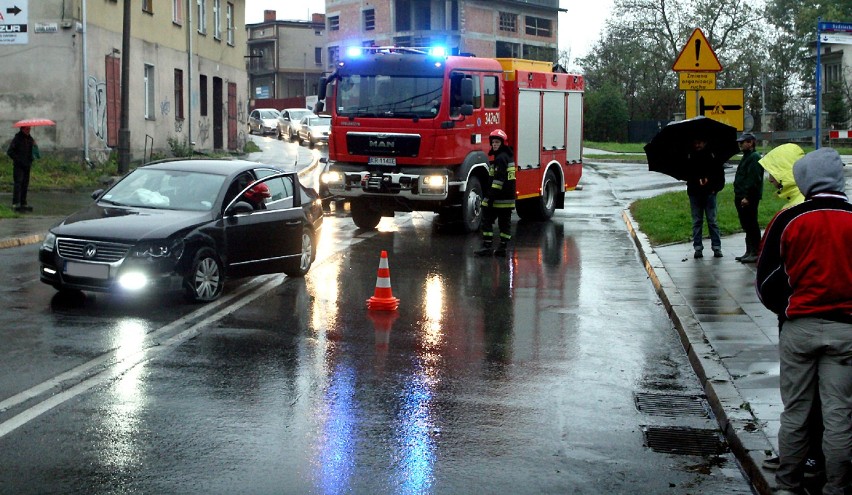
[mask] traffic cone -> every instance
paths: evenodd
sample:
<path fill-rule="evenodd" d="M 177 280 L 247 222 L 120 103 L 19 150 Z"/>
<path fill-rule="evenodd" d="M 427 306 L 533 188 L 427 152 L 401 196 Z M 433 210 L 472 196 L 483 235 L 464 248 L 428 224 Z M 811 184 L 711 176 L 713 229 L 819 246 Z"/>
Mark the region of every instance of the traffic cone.
<path fill-rule="evenodd" d="M 389 311 L 397 310 L 399 303 L 399 299 L 392 296 L 389 268 L 387 257 L 387 252 L 382 250 L 374 295 L 367 300 L 367 308 L 372 310 Z"/>

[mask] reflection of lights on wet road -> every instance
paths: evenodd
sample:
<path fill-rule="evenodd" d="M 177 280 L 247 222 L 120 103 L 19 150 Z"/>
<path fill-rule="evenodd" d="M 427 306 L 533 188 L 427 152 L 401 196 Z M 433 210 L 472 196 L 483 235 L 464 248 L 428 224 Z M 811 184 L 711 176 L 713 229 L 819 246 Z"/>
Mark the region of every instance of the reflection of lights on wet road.
<path fill-rule="evenodd" d="M 314 295 L 311 310 L 311 326 L 317 338 L 324 339 L 326 330 L 330 328 L 335 328 L 335 323 L 339 316 L 339 308 L 338 303 L 341 265 L 336 263 L 326 263 L 312 266 L 312 276 L 309 288 L 309 293 Z"/>
<path fill-rule="evenodd" d="M 428 276 L 425 285 L 425 289 L 424 310 L 426 318 L 425 327 L 425 342 L 428 348 L 433 348 L 439 344 L 441 340 L 441 323 L 444 310 L 444 294 L 443 281 L 439 275 L 432 274 Z"/>
<path fill-rule="evenodd" d="M 348 488 L 354 467 L 355 450 L 354 446 L 356 421 L 354 400 L 355 378 L 355 371 L 346 365 L 341 363 L 333 372 L 330 385 L 326 390 L 323 431 L 319 453 L 321 493 L 328 494 L 345 493 L 351 491 Z"/>
<path fill-rule="evenodd" d="M 117 326 L 113 338 L 113 345 L 116 350 L 116 359 L 121 360 L 138 353 L 143 350 L 143 345 L 146 335 L 146 328 L 142 320 L 122 319 Z"/>
<path fill-rule="evenodd" d="M 428 493 L 433 480 L 433 468 L 435 460 L 435 446 L 430 434 L 434 428 L 430 412 L 430 404 L 432 397 L 432 380 L 427 369 L 422 372 L 413 374 L 405 387 L 399 421 L 398 443 L 401 450 L 401 455 L 398 462 L 398 475 L 402 488 L 400 493 L 411 494 Z"/>

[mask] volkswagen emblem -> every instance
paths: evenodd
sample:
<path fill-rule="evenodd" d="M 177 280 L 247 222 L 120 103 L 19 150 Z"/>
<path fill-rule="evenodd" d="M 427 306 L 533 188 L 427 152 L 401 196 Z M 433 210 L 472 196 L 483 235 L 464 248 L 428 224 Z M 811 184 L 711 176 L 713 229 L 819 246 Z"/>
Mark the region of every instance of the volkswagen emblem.
<path fill-rule="evenodd" d="M 83 256 L 87 259 L 94 259 L 97 254 L 97 247 L 94 243 L 89 243 L 84 246 L 83 251 Z"/>

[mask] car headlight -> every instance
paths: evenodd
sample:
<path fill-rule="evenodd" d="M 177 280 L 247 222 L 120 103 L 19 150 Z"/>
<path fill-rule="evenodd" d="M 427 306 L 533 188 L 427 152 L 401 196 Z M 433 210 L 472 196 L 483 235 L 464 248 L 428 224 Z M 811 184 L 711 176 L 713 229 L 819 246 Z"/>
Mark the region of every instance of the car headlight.
<path fill-rule="evenodd" d="M 321 177 L 321 181 L 326 184 L 333 183 L 343 183 L 343 173 L 332 171 L 322 173 Z"/>
<path fill-rule="evenodd" d="M 144 258 L 158 258 L 171 257 L 178 258 L 181 256 L 183 248 L 183 242 L 180 240 L 169 241 L 169 240 L 141 243 L 136 246 L 133 251 L 133 256 Z"/>
<path fill-rule="evenodd" d="M 42 243 L 42 249 L 49 251 L 53 251 L 55 247 L 56 237 L 52 232 L 48 232 L 45 236 Z"/>

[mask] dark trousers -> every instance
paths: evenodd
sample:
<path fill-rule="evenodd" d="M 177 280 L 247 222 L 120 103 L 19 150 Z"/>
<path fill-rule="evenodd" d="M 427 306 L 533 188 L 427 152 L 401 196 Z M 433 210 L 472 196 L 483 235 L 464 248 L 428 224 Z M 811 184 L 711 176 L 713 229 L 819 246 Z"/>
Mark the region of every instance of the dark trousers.
<path fill-rule="evenodd" d="M 489 242 L 493 240 L 493 225 L 496 219 L 499 228 L 501 241 L 508 242 L 511 238 L 511 224 L 512 208 L 498 208 L 485 206 L 483 209 L 483 218 L 481 228 L 484 241 Z"/>
<path fill-rule="evenodd" d="M 749 204 L 745 206 L 741 205 L 742 198 L 738 197 L 735 200 L 735 205 L 738 215 L 739 221 L 746 235 L 745 241 L 748 252 L 758 254 L 761 237 L 760 227 L 758 221 L 758 209 L 759 201 L 755 200 L 749 199 Z"/>
<path fill-rule="evenodd" d="M 13 170 L 13 205 L 27 205 L 27 194 L 30 178 L 31 165 L 14 163 Z"/>

